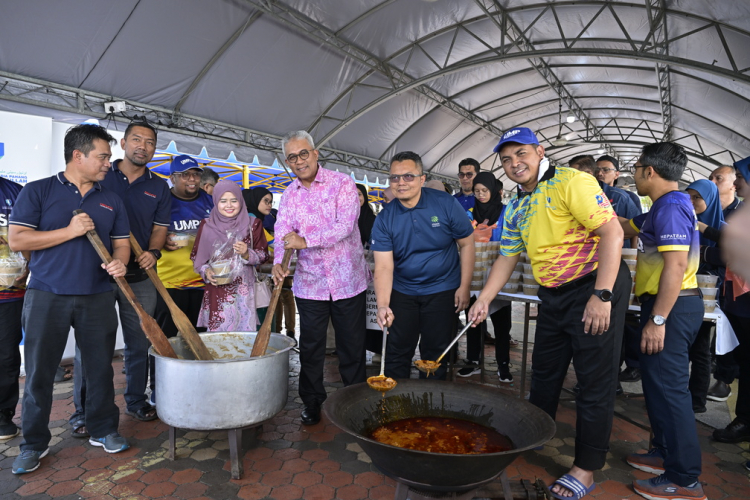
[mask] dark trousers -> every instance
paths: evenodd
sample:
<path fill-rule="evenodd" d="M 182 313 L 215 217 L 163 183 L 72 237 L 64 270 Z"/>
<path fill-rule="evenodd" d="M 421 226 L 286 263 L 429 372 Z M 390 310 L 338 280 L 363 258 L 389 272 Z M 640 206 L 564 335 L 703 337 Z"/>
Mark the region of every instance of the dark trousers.
<path fill-rule="evenodd" d="M 117 285 L 113 283 L 112 288 L 119 312 L 119 317 L 125 345 L 124 352 L 124 362 L 127 384 L 124 397 L 128 411 L 137 411 L 147 405 L 145 393 L 149 373 L 148 350 L 151 344 L 140 326 L 140 320 L 137 314 Z M 81 362 L 80 350 L 77 345 L 74 366 L 74 404 L 76 410 L 69 420 L 74 427 L 85 417 L 85 402 L 86 386 L 84 372 Z M 129 284 L 135 295 L 146 313 L 153 316 L 156 305 L 157 291 L 150 279 Z"/>
<path fill-rule="evenodd" d="M 418 344 L 419 346 L 421 359 L 434 361 L 441 355 L 456 334 L 457 316 L 455 312 L 455 289 L 422 296 L 407 295 L 394 290 L 391 295 L 390 306 L 395 318 L 387 338 L 385 370 L 386 376 L 396 379 L 410 379 L 412 361 Z M 434 375 L 437 379 L 445 379 L 447 372 L 447 361 L 445 357 Z M 420 371 L 419 378 L 425 378 L 426 374 Z"/>
<path fill-rule="evenodd" d="M 348 299 L 322 301 L 296 297 L 296 303 L 300 318 L 299 351 L 300 356 L 299 394 L 305 406 L 323 402 L 326 398 L 324 383 L 324 371 L 327 327 L 330 319 L 334 327 L 341 379 L 345 386 L 365 382 L 366 378 L 365 366 L 366 362 L 365 339 L 366 324 L 365 309 L 365 291 Z"/>
<path fill-rule="evenodd" d="M 595 284 L 595 273 L 557 288 L 539 288 L 539 296 L 542 302 L 539 308 L 532 361 L 532 372 L 530 402 L 555 418 L 562 386 L 572 359 L 580 390 L 575 402 L 577 407 L 575 465 L 586 470 L 597 470 L 603 468 L 609 446 L 620 361 L 620 355 L 624 323 L 632 281 L 627 266 L 622 261 L 614 286 L 609 329 L 601 335 L 584 334 L 583 314 L 587 303 L 592 296 Z"/>
<path fill-rule="evenodd" d="M 196 327 L 197 322 L 203 299 L 204 292 L 204 288 L 186 289 L 167 288 L 167 292 L 179 309 L 183 311 L 198 333 L 206 332 L 206 327 Z M 157 293 L 154 318 L 168 339 L 177 335 L 178 330 L 171 316 L 168 306 L 159 293 Z M 155 392 L 155 362 L 152 356 L 149 356 L 150 378 L 150 389 Z"/>
<path fill-rule="evenodd" d="M 654 436 L 652 445 L 660 449 L 664 457 L 665 476 L 671 481 L 681 486 L 687 486 L 697 481 L 701 471 L 701 454 L 690 392 L 688 388 L 689 372 L 689 350 L 698 334 L 704 314 L 701 296 L 678 297 L 667 319 L 665 327 L 664 349 L 660 353 L 649 355 L 641 353 L 642 384 L 649 419 Z M 641 304 L 641 327 L 648 322 L 656 299 L 652 297 Z"/>
<path fill-rule="evenodd" d="M 204 292 L 204 288 L 183 289 L 167 288 L 168 293 L 179 309 L 183 311 L 194 326 L 196 325 L 202 304 Z M 176 336 L 178 332 L 177 328 L 173 321 L 167 304 L 158 293 L 154 318 L 160 326 L 165 335 L 169 338 Z M 199 332 L 206 332 L 205 328 L 196 330 Z"/>
<path fill-rule="evenodd" d="M 640 327 L 637 320 L 626 320 L 624 327 L 622 352 L 621 359 L 628 368 L 640 368 L 639 356 L 640 350 L 640 343 L 641 339 L 640 332 Z"/>
<path fill-rule="evenodd" d="M 19 380 L 21 361 L 19 346 L 22 339 L 22 332 L 21 321 L 23 305 L 23 299 L 0 304 L 0 411 L 9 410 L 13 416 L 19 400 Z"/>
<path fill-rule="evenodd" d="M 726 313 L 727 318 L 735 331 L 739 344 L 733 351 L 725 356 L 733 354 L 739 367 L 738 390 L 735 412 L 738 419 L 748 425 L 750 425 L 750 318 L 737 316 L 730 313 Z"/>
<path fill-rule="evenodd" d="M 25 296 L 22 321 L 25 333 L 25 357 L 27 374 L 22 405 L 22 427 L 24 439 L 20 449 L 42 451 L 47 448 L 51 435 L 48 428 L 55 374 L 62 357 L 70 328 L 74 327 L 76 343 L 80 347 L 82 363 L 87 382 L 86 407 L 86 426 L 92 437 L 100 438 L 117 431 L 119 422 L 119 410 L 114 401 L 114 391 L 112 362 L 117 326 L 117 320 L 112 291 L 91 295 L 60 295 L 38 290 L 28 290 Z"/>
<path fill-rule="evenodd" d="M 715 355 L 716 363 L 716 369 L 714 373 L 714 378 L 729 385 L 736 379 L 739 378 L 740 369 L 740 365 L 739 365 L 735 355 L 735 351 L 733 351 L 723 355 Z M 726 313 L 728 318 L 730 313 Z M 736 330 L 735 333 L 737 335 Z"/>
<path fill-rule="evenodd" d="M 495 354 L 498 365 L 509 362 L 510 336 L 510 331 L 512 326 L 511 319 L 511 314 L 512 310 L 510 304 L 490 314 L 490 320 L 492 321 L 495 333 Z M 480 354 L 482 345 L 482 338 L 487 334 L 487 324 L 486 320 L 478 326 L 469 328 L 466 333 L 467 349 L 467 357 L 469 361 L 479 362 L 480 358 Z M 476 302 L 476 298 L 471 296 L 469 308 Z"/>
<path fill-rule="evenodd" d="M 689 383 L 689 387 L 693 408 L 699 408 L 705 406 L 711 378 L 711 332 L 714 324 L 707 322 L 702 322 L 697 335 L 689 350 L 689 360 L 691 364 Z"/>

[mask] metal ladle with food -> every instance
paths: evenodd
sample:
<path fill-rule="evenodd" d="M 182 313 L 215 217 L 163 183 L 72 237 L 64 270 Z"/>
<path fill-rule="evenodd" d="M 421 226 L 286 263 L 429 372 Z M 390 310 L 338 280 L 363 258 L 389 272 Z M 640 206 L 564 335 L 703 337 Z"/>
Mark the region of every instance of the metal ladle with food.
<path fill-rule="evenodd" d="M 370 377 L 367 380 L 367 384 L 374 390 L 385 393 L 396 387 L 397 383 L 394 379 L 384 376 L 384 370 L 386 351 L 387 327 L 383 327 L 382 351 L 381 356 L 381 369 L 379 375 Z"/>
<path fill-rule="evenodd" d="M 465 332 L 472 326 L 472 322 L 467 322 L 467 324 L 448 346 L 445 350 L 438 358 L 436 361 L 424 360 L 419 360 L 415 361 L 415 367 L 428 375 L 435 373 L 441 365 L 440 361 L 449 351 Z"/>

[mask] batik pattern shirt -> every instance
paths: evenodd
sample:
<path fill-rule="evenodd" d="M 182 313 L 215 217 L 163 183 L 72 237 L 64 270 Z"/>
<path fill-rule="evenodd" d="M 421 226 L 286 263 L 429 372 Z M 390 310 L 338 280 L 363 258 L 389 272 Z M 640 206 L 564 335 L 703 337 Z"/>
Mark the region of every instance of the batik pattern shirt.
<path fill-rule="evenodd" d="M 278 243 L 290 232 L 295 232 L 306 240 L 307 248 L 297 251 L 298 257 L 292 290 L 296 297 L 313 300 L 339 300 L 353 297 L 366 290 L 371 278 L 370 270 L 366 263 L 358 226 L 360 208 L 357 188 L 352 179 L 341 173 L 328 170 L 318 166 L 317 176 L 308 189 L 296 178 L 282 194 L 274 233 Z M 279 243 L 274 254 L 274 264 L 281 264 L 284 255 L 283 246 Z"/>

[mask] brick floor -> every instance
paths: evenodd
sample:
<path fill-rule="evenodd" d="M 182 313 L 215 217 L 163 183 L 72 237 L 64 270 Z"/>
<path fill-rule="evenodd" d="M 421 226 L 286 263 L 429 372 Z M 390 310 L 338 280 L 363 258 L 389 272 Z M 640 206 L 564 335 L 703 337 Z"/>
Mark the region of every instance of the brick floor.
<path fill-rule="evenodd" d="M 22 440 L 20 436 L 0 444 L 0 497 L 4 500 L 63 498 L 178 498 L 182 499 L 225 498 L 289 500 L 328 500 L 391 499 L 395 492 L 395 483 L 381 474 L 352 438 L 324 418 L 317 426 L 305 427 L 300 424 L 301 403 L 297 395 L 298 357 L 294 352 L 291 358 L 289 401 L 285 408 L 263 427 L 256 444 L 243 456 L 244 476 L 239 480 L 230 480 L 229 449 L 226 432 L 178 431 L 178 459 L 172 462 L 167 456 L 168 427 L 159 421 L 138 422 L 122 414 L 120 425 L 132 448 L 120 454 L 110 455 L 89 445 L 87 440 L 72 438 L 67 425 L 67 418 L 72 408 L 72 382 L 56 384 L 51 431 L 56 440 L 37 471 L 21 476 L 12 476 L 9 468 Z M 629 467 L 623 460 L 627 454 L 645 449 L 649 435 L 643 398 L 619 397 L 610 450 L 605 468 L 594 473 L 598 486 L 590 495 L 598 500 L 636 498 L 630 482 L 653 476 Z M 750 479 L 742 464 L 750 459 L 747 446 L 716 443 L 710 439 L 712 428 L 697 422 L 703 453 L 703 472 L 701 479 L 708 497 L 714 500 L 750 498 Z M 510 479 L 540 479 L 549 484 L 566 471 L 573 459 L 575 427 L 575 407 L 573 401 L 562 401 L 558 413 L 556 435 L 543 449 L 523 454 L 506 470 Z M 511 356 L 516 384 L 497 384 L 494 375 L 494 346 L 488 346 L 486 352 L 489 363 L 485 384 L 499 387 L 508 394 L 517 396 L 521 353 L 520 347 L 512 349 Z M 326 385 L 332 392 L 341 386 L 334 356 L 326 356 Z M 122 396 L 125 382 L 120 359 L 113 361 L 118 406 L 124 407 Z M 476 375 L 455 383 L 480 384 L 480 377 Z M 565 384 L 569 388 L 576 384 L 572 371 Z M 378 367 L 370 366 L 367 373 L 376 374 Z"/>

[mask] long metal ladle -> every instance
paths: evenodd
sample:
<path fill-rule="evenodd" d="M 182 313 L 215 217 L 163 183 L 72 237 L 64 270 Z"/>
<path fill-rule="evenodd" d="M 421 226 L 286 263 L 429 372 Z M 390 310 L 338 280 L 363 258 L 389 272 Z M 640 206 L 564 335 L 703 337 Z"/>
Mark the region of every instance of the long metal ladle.
<path fill-rule="evenodd" d="M 466 326 L 462 329 L 436 361 L 423 360 L 419 360 L 415 361 L 415 366 L 421 371 L 428 374 L 428 376 L 436 371 L 441 365 L 440 361 L 449 351 L 465 332 L 471 327 L 472 323 L 468 322 Z"/>
<path fill-rule="evenodd" d="M 373 389 L 384 393 L 393 389 L 398 384 L 395 380 L 389 377 L 385 377 L 384 371 L 386 352 L 387 326 L 383 330 L 382 346 L 381 361 L 381 369 L 379 375 L 370 377 L 367 380 L 368 385 Z"/>

